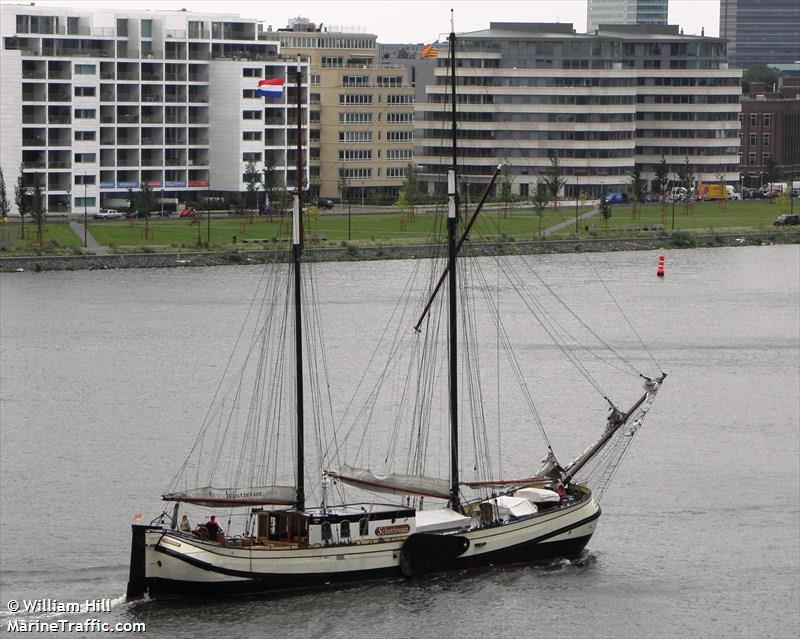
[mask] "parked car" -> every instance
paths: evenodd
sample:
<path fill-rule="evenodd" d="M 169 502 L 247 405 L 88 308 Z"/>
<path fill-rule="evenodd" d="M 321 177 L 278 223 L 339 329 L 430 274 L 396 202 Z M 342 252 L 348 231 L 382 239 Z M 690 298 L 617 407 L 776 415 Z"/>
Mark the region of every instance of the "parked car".
<path fill-rule="evenodd" d="M 642 195 L 639 199 L 639 203 L 648 204 L 658 203 L 660 200 L 659 195 L 652 193 Z"/>
<path fill-rule="evenodd" d="M 777 226 L 800 225 L 800 215 L 795 214 L 793 215 L 781 215 L 775 220 L 774 225 Z"/>
<path fill-rule="evenodd" d="M 611 192 L 606 195 L 605 199 L 606 203 L 611 204 L 622 204 L 628 201 L 628 197 L 626 193 L 618 192 Z"/>
<path fill-rule="evenodd" d="M 93 214 L 95 219 L 118 219 L 122 217 L 121 213 L 114 209 L 100 209 L 97 213 Z"/>
<path fill-rule="evenodd" d="M 742 199 L 762 199 L 763 195 L 761 191 L 755 188 L 742 188 Z"/>
<path fill-rule="evenodd" d="M 194 207 L 186 207 L 180 211 L 179 216 L 180 217 L 182 218 L 193 217 L 196 215 L 196 211 Z"/>
<path fill-rule="evenodd" d="M 320 198 L 322 199 L 319 199 L 317 205 L 319 208 L 330 209 L 334 208 L 334 203 L 332 200 L 324 198 Z"/>
<path fill-rule="evenodd" d="M 279 216 L 279 212 L 276 208 L 270 205 L 265 205 L 260 208 L 259 215 Z"/>

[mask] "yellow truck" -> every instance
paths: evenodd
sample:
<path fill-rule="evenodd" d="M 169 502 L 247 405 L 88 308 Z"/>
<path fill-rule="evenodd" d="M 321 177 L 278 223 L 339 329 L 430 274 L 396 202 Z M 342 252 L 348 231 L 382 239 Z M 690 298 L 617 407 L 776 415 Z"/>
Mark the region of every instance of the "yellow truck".
<path fill-rule="evenodd" d="M 697 186 L 697 191 L 698 199 L 703 201 L 712 200 L 718 200 L 731 199 L 731 195 L 729 190 L 725 184 L 705 183 L 700 182 Z"/>

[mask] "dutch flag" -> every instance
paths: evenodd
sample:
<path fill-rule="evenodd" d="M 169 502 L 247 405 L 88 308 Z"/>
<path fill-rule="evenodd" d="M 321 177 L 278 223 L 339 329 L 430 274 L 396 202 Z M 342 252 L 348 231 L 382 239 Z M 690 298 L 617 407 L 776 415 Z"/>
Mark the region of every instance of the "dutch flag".
<path fill-rule="evenodd" d="M 255 96 L 269 98 L 282 97 L 284 81 L 282 78 L 270 78 L 270 79 L 259 80 Z"/>

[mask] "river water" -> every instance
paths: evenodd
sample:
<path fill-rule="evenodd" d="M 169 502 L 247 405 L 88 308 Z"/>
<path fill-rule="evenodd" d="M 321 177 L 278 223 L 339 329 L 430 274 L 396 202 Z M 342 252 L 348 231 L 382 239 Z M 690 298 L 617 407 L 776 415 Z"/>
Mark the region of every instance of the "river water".
<path fill-rule="evenodd" d="M 605 498 L 600 526 L 580 561 L 411 581 L 384 582 L 278 598 L 252 598 L 230 601 L 124 603 L 132 514 L 158 515 L 161 493 L 189 448 L 235 339 L 260 266 L 1 274 L 0 284 L 0 635 L 12 620 L 98 619 L 108 622 L 145 622 L 148 636 L 181 637 L 281 636 L 286 637 L 797 637 L 800 629 L 800 251 L 796 245 L 667 251 L 665 279 L 655 278 L 656 252 L 615 253 L 583 255 L 528 257 L 566 299 L 575 291 L 577 304 L 593 323 L 604 324 L 607 317 L 592 317 L 594 296 L 607 296 L 602 286 L 591 292 L 597 270 L 670 377 Z M 411 261 L 321 264 L 317 271 L 335 390 L 347 395 L 410 268 Z M 9 602 L 48 598 L 67 603 L 109 597 L 111 612 L 69 614 L 9 612 Z"/>

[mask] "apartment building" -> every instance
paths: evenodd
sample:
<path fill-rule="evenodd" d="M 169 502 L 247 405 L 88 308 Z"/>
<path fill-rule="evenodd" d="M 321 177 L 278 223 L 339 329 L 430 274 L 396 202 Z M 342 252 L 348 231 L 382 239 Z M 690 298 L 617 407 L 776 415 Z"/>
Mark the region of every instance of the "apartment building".
<path fill-rule="evenodd" d="M 280 43 L 281 52 L 287 56 L 299 54 L 309 57 L 311 69 L 310 106 L 310 187 L 323 198 L 340 198 L 353 201 L 381 200 L 386 201 L 394 199 L 401 188 L 409 163 L 413 162 L 414 137 L 414 89 L 409 79 L 409 70 L 397 64 L 385 64 L 379 56 L 375 35 L 353 27 L 318 26 L 303 18 L 296 18 L 284 29 L 264 32 L 263 36 Z"/>
<path fill-rule="evenodd" d="M 604 191 L 626 190 L 635 166 L 651 189 L 657 167 L 664 157 L 671 177 L 676 176 L 687 158 L 697 180 L 715 181 L 720 174 L 730 183 L 738 183 L 740 71 L 728 69 L 724 40 L 680 34 L 677 26 L 615 25 L 591 34 L 577 34 L 571 24 L 491 23 L 489 30 L 461 34 L 457 41 L 457 85 L 459 116 L 461 177 L 477 195 L 499 162 L 511 166 L 512 192 L 526 198 L 550 168 L 552 156 L 557 156 L 566 183 L 563 195 L 571 199 L 583 193 L 590 198 L 600 197 Z M 449 145 L 449 67 L 445 47 L 440 48 L 435 83 L 427 87 L 427 103 L 417 103 L 416 161 L 421 167 L 420 180 L 429 191 L 442 190 L 451 153 Z"/>
<path fill-rule="evenodd" d="M 278 99 L 255 98 L 259 78 L 294 78 L 298 62 L 280 57 L 278 44 L 262 38 L 258 22 L 229 14 L 198 14 L 182 11 L 83 10 L 30 5 L 1 5 L 0 60 L 0 123 L 3 139 L 0 162 L 7 184 L 15 183 L 21 165 L 26 186 L 43 185 L 48 213 L 124 206 L 126 192 L 147 183 L 160 198 L 197 199 L 244 191 L 243 168 L 251 161 L 262 167 L 267 160 L 290 186 L 295 180 L 294 140 L 296 123 L 295 89 L 288 87 Z M 300 98 L 307 104 L 307 62 L 300 62 L 305 83 Z M 308 112 L 305 107 L 301 113 L 307 134 Z"/>

